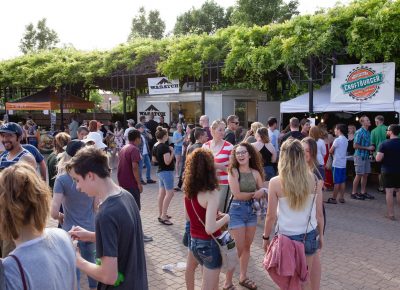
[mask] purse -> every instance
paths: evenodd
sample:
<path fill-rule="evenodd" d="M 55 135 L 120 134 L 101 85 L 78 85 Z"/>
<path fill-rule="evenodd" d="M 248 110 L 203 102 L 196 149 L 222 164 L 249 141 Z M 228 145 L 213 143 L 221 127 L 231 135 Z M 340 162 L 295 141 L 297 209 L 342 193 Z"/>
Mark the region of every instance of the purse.
<path fill-rule="evenodd" d="M 224 231 L 217 239 L 212 233 L 211 236 L 217 244 L 220 250 L 220 252 L 222 259 L 222 269 L 223 271 L 227 271 L 234 270 L 239 261 L 238 262 L 238 257 L 237 250 L 234 239 L 233 239 L 228 231 Z M 200 218 L 193 204 L 193 200 L 191 198 L 191 203 L 195 213 L 197 217 L 201 224 L 205 227 L 204 223 Z"/>
<path fill-rule="evenodd" d="M 325 169 L 330 170 L 332 170 L 333 158 L 332 154 L 329 154 L 327 161 L 325 165 Z"/>
<path fill-rule="evenodd" d="M 16 261 L 19 271 L 21 275 L 21 279 L 23 286 L 23 290 L 28 290 L 27 284 L 24 272 L 20 261 L 16 256 L 11 254 L 11 255 L 8 256 L 11 257 Z"/>

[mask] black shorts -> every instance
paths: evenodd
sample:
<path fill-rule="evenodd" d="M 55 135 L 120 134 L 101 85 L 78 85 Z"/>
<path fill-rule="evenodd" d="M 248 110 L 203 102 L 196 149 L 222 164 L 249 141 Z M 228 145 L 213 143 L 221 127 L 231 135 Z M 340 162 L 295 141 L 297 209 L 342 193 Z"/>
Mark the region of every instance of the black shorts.
<path fill-rule="evenodd" d="M 382 176 L 382 184 L 384 188 L 400 188 L 400 173 L 382 173 L 381 178 Z"/>

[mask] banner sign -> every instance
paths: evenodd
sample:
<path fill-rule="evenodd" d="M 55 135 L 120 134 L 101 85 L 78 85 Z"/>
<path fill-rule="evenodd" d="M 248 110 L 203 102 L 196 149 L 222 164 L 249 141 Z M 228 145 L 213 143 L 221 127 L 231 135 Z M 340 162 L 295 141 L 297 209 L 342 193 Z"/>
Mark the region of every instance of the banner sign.
<path fill-rule="evenodd" d="M 331 102 L 350 103 L 366 102 L 371 103 L 394 103 L 395 77 L 395 63 L 391 63 L 375 63 L 367 64 L 337 65 L 335 78 L 332 78 L 331 85 Z"/>
<path fill-rule="evenodd" d="M 164 77 L 159 77 L 157 78 L 148 78 L 148 83 L 149 93 L 150 95 L 161 94 L 179 93 L 179 80 L 168 80 L 168 78 Z"/>

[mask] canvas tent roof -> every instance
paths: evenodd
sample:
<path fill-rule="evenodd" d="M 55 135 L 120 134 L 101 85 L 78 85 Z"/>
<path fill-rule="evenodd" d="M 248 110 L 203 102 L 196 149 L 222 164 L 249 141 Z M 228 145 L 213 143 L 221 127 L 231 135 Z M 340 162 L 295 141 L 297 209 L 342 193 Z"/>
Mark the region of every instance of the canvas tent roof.
<path fill-rule="evenodd" d="M 12 101 L 6 103 L 7 110 L 60 110 L 60 98 L 56 91 L 52 87 L 48 87 L 34 94 Z M 94 102 L 88 101 L 76 96 L 69 94 L 64 97 L 63 108 L 66 109 L 94 109 Z"/>
<path fill-rule="evenodd" d="M 314 112 L 383 112 L 392 111 L 400 112 L 400 92 L 395 90 L 395 99 L 393 103 L 383 103 L 377 104 L 365 103 L 330 103 L 330 97 L 331 87 L 329 83 L 328 85 L 323 86 L 319 89 L 314 91 Z M 288 101 L 281 103 L 280 108 L 281 113 L 296 113 L 309 112 L 309 93 L 305 93 L 297 97 Z"/>

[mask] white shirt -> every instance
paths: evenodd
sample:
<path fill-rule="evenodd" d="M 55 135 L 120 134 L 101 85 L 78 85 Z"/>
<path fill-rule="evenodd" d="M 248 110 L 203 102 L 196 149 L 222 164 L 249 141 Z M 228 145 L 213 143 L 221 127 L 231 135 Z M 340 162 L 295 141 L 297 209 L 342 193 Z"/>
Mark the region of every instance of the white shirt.
<path fill-rule="evenodd" d="M 317 142 L 317 160 L 319 164 L 323 166 L 324 164 L 324 158 L 326 154 L 326 148 L 325 143 L 323 139 L 318 139 Z"/>
<path fill-rule="evenodd" d="M 288 198 L 286 197 L 281 197 L 278 199 L 277 218 L 278 216 L 277 222 L 278 232 L 282 234 L 287 236 L 303 234 L 305 233 L 307 228 L 307 233 L 313 230 L 317 227 L 316 210 L 316 195 L 314 199 L 314 194 L 309 194 L 306 204 L 303 210 L 294 210 L 289 207 Z M 307 227 L 308 218 L 311 210 L 311 216 L 310 223 Z M 312 204 L 313 198 L 315 202 Z"/>
<path fill-rule="evenodd" d="M 142 155 L 150 154 L 149 153 L 147 149 L 146 140 L 146 139 L 141 133 L 141 138 L 143 145 L 143 150 Z"/>
<path fill-rule="evenodd" d="M 335 139 L 332 146 L 335 148 L 334 151 L 333 161 L 332 166 L 338 168 L 346 168 L 346 158 L 348 143 L 348 141 L 346 137 L 342 135 L 339 136 L 339 137 Z"/>

